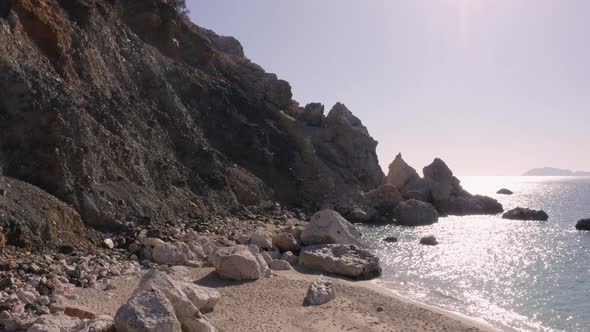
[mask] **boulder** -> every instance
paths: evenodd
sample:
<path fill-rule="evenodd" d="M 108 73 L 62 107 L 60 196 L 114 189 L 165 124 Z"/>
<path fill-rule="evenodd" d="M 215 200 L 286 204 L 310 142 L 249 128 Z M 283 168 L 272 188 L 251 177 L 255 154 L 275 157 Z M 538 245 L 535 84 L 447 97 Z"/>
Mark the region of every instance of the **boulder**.
<path fill-rule="evenodd" d="M 256 245 L 258 248 L 265 249 L 269 249 L 272 247 L 272 243 L 269 237 L 265 234 L 256 233 L 252 233 L 249 238 L 249 242 L 248 243 L 252 245 Z"/>
<path fill-rule="evenodd" d="M 181 332 L 181 324 L 177 318 L 171 303 L 161 291 L 156 289 L 146 289 L 135 293 L 126 304 L 119 308 L 115 317 L 115 327 L 117 332 L 154 332 L 158 331 Z"/>
<path fill-rule="evenodd" d="M 311 284 L 308 289 L 305 300 L 304 302 L 309 305 L 321 305 L 330 302 L 336 298 L 336 291 L 334 283 L 332 281 L 328 280 L 322 276 L 321 276 Z"/>
<path fill-rule="evenodd" d="M 292 266 L 298 263 L 298 256 L 294 255 L 291 251 L 284 252 L 280 259 L 288 262 Z"/>
<path fill-rule="evenodd" d="M 272 238 L 272 246 L 279 248 L 282 252 L 289 251 L 296 251 L 299 249 L 299 245 L 297 241 L 294 236 L 290 233 L 283 232 L 276 235 Z"/>
<path fill-rule="evenodd" d="M 393 210 L 403 199 L 403 198 L 397 187 L 391 184 L 385 184 L 376 189 L 368 192 L 365 196 L 365 205 L 371 208 L 376 210 L 379 214 L 384 215 L 391 215 Z"/>
<path fill-rule="evenodd" d="M 439 244 L 435 236 L 431 235 L 423 237 L 420 240 L 420 244 L 425 245 L 434 246 Z"/>
<path fill-rule="evenodd" d="M 418 174 L 415 169 L 408 165 L 403 159 L 400 152 L 395 158 L 393 162 L 389 166 L 389 172 L 386 178 L 386 182 L 400 189 L 406 187 L 406 185 L 419 179 L 420 178 Z"/>
<path fill-rule="evenodd" d="M 381 275 L 381 269 L 378 258 L 367 250 L 361 249 L 355 245 L 330 244 L 326 245 L 317 245 L 305 247 L 302 250 L 299 257 L 299 265 L 320 271 L 358 279 L 371 279 Z"/>
<path fill-rule="evenodd" d="M 438 210 L 442 213 L 462 216 L 469 215 L 489 215 L 501 213 L 504 211 L 502 205 L 495 199 L 485 196 L 477 195 L 473 196 L 469 194 L 463 196 L 450 198 L 445 205 L 439 205 Z"/>
<path fill-rule="evenodd" d="M 431 204 L 416 200 L 410 199 L 399 204 L 396 208 L 393 213 L 397 224 L 407 226 L 417 226 L 430 225 L 438 222 L 438 218 L 439 216 L 436 210 Z"/>
<path fill-rule="evenodd" d="M 210 261 L 217 273 L 221 278 L 237 280 L 256 280 L 262 277 L 262 273 L 259 261 L 255 255 L 249 250 L 247 246 L 241 245 L 230 247 L 225 247 L 219 248 L 210 255 Z M 260 258 L 264 263 L 264 259 L 260 256 Z"/>
<path fill-rule="evenodd" d="M 282 260 L 273 260 L 269 266 L 271 270 L 279 271 L 292 270 L 292 268 L 289 262 Z"/>
<path fill-rule="evenodd" d="M 27 332 L 54 332 L 69 331 L 82 331 L 77 328 L 80 323 L 80 320 L 74 317 L 72 317 L 59 313 L 60 314 L 47 315 L 43 315 L 34 320 L 32 325 L 27 329 Z"/>
<path fill-rule="evenodd" d="M 528 220 L 543 221 L 547 221 L 549 218 L 548 214 L 542 210 L 534 210 L 526 208 L 518 207 L 503 214 L 502 217 L 503 219 L 518 220 Z"/>
<path fill-rule="evenodd" d="M 161 264 L 174 265 L 186 265 L 189 261 L 197 258 L 190 248 L 186 243 L 181 242 L 177 242 L 173 244 L 169 243 L 165 243 L 159 244 L 154 247 L 152 251 L 152 260 L 157 263 Z"/>
<path fill-rule="evenodd" d="M 511 190 L 504 188 L 503 188 L 498 191 L 497 190 L 497 194 L 506 195 L 513 195 L 513 192 Z"/>
<path fill-rule="evenodd" d="M 590 231 L 590 219 L 583 219 L 579 221 L 578 221 L 576 225 L 576 229 L 579 230 L 581 230 Z"/>
<path fill-rule="evenodd" d="M 349 222 L 341 216 L 338 212 L 331 210 L 322 210 L 313 215 L 310 222 L 305 228 L 301 236 L 301 239 L 304 245 L 325 244 L 357 244 L 361 236 L 360 232 Z"/>

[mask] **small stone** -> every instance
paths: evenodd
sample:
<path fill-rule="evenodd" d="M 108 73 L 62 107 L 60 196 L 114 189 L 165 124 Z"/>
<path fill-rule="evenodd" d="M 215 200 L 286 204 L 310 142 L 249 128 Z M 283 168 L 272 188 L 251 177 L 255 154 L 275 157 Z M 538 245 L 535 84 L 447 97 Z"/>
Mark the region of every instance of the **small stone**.
<path fill-rule="evenodd" d="M 0 189 L 0 196 L 6 196 L 7 192 L 5 189 Z"/>
<path fill-rule="evenodd" d="M 321 305 L 330 302 L 336 298 L 336 291 L 334 283 L 331 281 L 326 279 L 322 276 L 321 276 L 310 285 L 305 299 L 305 303 L 309 305 Z"/>
<path fill-rule="evenodd" d="M 48 296 L 40 296 L 38 300 L 39 304 L 46 306 L 50 304 L 50 300 Z"/>
<path fill-rule="evenodd" d="M 435 237 L 436 236 L 431 235 L 430 236 L 426 236 L 420 239 L 420 244 L 425 245 L 434 246 L 439 244 L 439 243 Z"/>
<path fill-rule="evenodd" d="M 377 313 L 378 312 L 383 312 L 384 311 L 383 307 L 379 306 L 376 308 Z"/>
<path fill-rule="evenodd" d="M 115 245 L 112 239 L 109 238 L 102 241 L 102 246 L 107 249 L 112 249 L 116 246 Z"/>
<path fill-rule="evenodd" d="M 37 298 L 35 294 L 31 292 L 23 291 L 21 291 L 16 294 L 19 300 L 20 300 L 25 303 L 33 303 L 35 302 Z"/>

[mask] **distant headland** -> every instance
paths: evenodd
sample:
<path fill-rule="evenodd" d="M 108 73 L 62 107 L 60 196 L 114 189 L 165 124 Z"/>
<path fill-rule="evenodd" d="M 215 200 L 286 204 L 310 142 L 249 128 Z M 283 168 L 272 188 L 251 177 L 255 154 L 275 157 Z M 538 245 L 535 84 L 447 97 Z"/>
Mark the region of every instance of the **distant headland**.
<path fill-rule="evenodd" d="M 554 168 L 548 167 L 538 168 L 532 169 L 524 173 L 523 176 L 590 176 L 590 172 L 578 171 L 573 171 L 565 169 Z"/>

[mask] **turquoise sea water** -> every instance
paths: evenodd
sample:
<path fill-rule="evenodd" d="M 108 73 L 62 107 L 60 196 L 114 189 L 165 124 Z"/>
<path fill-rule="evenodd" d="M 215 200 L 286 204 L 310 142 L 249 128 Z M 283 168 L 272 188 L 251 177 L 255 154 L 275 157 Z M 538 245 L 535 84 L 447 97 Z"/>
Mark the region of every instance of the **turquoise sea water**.
<path fill-rule="evenodd" d="M 365 242 L 375 250 L 382 261 L 384 277 L 377 283 L 411 299 L 482 319 L 506 331 L 590 331 L 590 232 L 578 232 L 574 226 L 579 219 L 590 218 L 590 178 L 546 177 L 461 177 L 462 184 L 469 192 L 492 196 L 500 201 L 506 210 L 519 206 L 545 210 L 551 216 L 547 222 L 502 220 L 499 216 L 442 217 L 436 225 L 413 228 L 394 226 L 361 226 Z M 418 245 L 420 237 L 434 234 L 441 244 L 434 247 Z M 500 188 L 508 188 L 516 193 L 511 196 L 495 195 Z M 398 243 L 389 244 L 382 241 L 386 236 L 398 236 Z"/>

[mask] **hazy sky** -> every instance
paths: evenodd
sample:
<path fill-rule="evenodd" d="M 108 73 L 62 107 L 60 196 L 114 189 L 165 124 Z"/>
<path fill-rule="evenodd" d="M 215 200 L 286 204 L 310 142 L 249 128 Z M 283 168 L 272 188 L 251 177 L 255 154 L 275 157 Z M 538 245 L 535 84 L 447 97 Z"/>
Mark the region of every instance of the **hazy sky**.
<path fill-rule="evenodd" d="M 530 168 L 548 166 L 590 170 L 590 0 L 582 0 L 240 0 L 188 0 L 193 21 L 220 34 L 234 36 L 241 41 L 249 58 L 292 84 L 295 97 L 303 106 L 309 102 L 323 102 L 328 111 L 337 100 L 343 102 L 362 120 L 378 143 L 379 160 L 385 169 L 399 151 L 414 168 L 420 169 L 437 156 L 445 160 L 457 175 L 518 175 Z"/>

